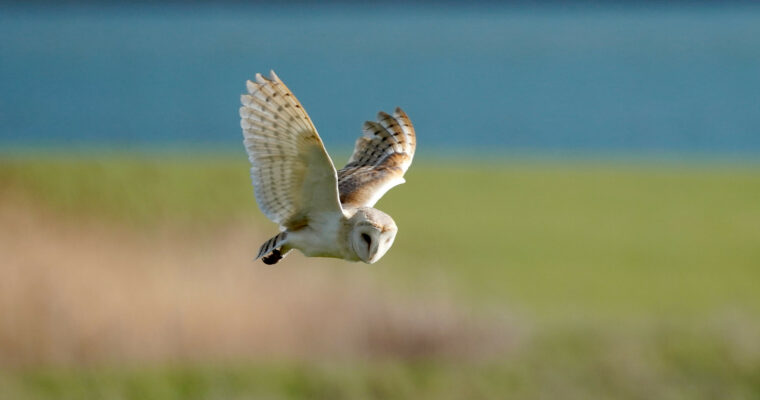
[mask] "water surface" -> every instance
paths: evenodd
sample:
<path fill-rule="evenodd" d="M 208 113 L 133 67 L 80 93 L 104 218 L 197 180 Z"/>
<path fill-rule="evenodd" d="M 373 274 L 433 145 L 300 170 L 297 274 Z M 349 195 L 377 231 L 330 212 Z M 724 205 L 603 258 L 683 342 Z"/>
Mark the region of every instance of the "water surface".
<path fill-rule="evenodd" d="M 274 7 L 229 5 L 149 6 L 4 7 L 0 19 L 0 146 L 63 147 L 89 145 L 114 148 L 207 146 L 233 149 L 241 143 L 238 110 L 244 80 L 273 67 L 303 102 L 328 146 L 350 147 L 364 120 L 373 118 L 377 110 L 403 106 L 417 126 L 423 148 L 452 151 L 485 149 L 516 152 L 578 152 L 752 154 L 760 153 L 760 8 L 748 6 L 698 6 L 662 8 L 623 6 L 605 8 L 513 7 L 472 8 L 392 5 L 383 7 L 310 6 Z"/>

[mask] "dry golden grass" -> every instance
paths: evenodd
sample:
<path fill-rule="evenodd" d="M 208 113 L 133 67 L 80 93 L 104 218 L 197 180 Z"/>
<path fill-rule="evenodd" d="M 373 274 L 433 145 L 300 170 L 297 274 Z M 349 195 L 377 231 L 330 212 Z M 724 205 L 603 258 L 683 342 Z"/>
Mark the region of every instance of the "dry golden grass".
<path fill-rule="evenodd" d="M 165 227 L 149 231 L 100 224 L 95 220 L 63 220 L 52 213 L 6 200 L 0 204 L 0 339 L 0 360 L 7 365 L 76 365 L 92 363 L 261 359 L 305 359 L 319 357 L 477 357 L 507 349 L 516 337 L 504 324 L 476 317 L 456 308 L 444 293 L 412 299 L 399 296 L 369 279 L 366 265 L 308 259 L 295 254 L 274 269 L 251 261 L 258 244 L 268 236 L 243 223 L 197 232 L 178 227 Z"/>

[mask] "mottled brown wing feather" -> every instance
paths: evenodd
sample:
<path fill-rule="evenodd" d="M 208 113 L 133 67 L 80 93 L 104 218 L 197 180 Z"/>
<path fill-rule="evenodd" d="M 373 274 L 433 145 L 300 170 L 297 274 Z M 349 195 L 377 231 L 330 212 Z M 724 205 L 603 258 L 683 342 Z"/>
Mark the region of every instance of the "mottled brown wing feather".
<path fill-rule="evenodd" d="M 398 107 L 392 116 L 381 111 L 377 117 L 378 122 L 366 121 L 363 127 L 363 136 L 357 140 L 354 151 L 346 166 L 338 171 L 338 183 L 341 203 L 345 207 L 371 207 L 391 188 L 404 182 L 403 176 L 412 161 L 416 146 L 416 138 L 413 126 L 405 112 Z"/>

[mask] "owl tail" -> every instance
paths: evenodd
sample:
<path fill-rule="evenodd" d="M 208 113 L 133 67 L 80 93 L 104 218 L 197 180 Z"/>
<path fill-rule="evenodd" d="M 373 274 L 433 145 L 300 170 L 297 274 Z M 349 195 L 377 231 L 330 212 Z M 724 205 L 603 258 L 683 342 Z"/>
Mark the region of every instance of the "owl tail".
<path fill-rule="evenodd" d="M 287 232 L 283 231 L 271 238 L 261 246 L 256 259 L 262 258 L 263 262 L 268 265 L 273 265 L 288 254 L 290 250 L 284 251 L 283 253 L 283 246 L 287 240 Z"/>

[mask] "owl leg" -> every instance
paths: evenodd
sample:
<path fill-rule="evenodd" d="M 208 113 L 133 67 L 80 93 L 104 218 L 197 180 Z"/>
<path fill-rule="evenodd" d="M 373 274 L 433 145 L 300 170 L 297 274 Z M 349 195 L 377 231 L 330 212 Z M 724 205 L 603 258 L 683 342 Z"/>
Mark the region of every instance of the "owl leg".
<path fill-rule="evenodd" d="M 274 249 L 272 252 L 262 258 L 263 262 L 268 265 L 272 265 L 276 263 L 281 259 L 282 259 L 282 255 L 279 249 Z"/>
<path fill-rule="evenodd" d="M 276 264 L 279 261 L 287 256 L 290 252 L 290 249 L 286 250 L 284 246 L 283 247 L 277 248 L 273 250 L 267 255 L 261 258 L 265 264 L 270 265 Z"/>
<path fill-rule="evenodd" d="M 289 249 L 285 249 L 287 238 L 287 232 L 283 231 L 271 238 L 260 247 L 258 254 L 256 258 L 262 258 L 263 262 L 269 265 L 273 264 L 282 259 Z"/>

